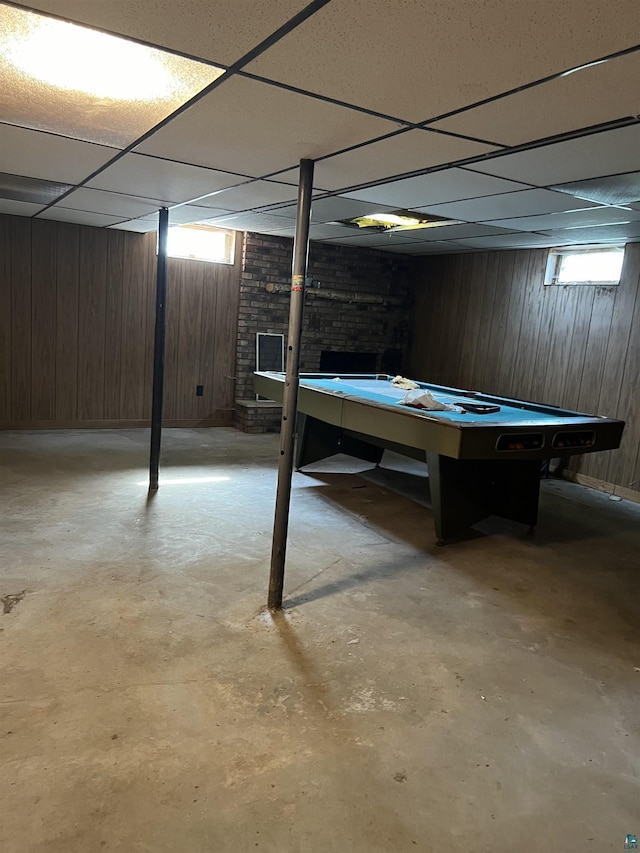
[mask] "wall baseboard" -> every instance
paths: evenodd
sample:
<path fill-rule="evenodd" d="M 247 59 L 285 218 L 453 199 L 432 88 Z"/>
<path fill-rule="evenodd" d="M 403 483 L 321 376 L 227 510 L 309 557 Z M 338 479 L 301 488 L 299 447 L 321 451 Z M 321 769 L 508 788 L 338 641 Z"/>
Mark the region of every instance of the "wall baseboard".
<path fill-rule="evenodd" d="M 563 469 L 559 472 L 562 478 L 583 485 L 633 502 L 640 503 L 640 491 L 630 489 L 592 477 L 565 469 Z"/>
<path fill-rule="evenodd" d="M 34 421 L 0 422 L 0 431 L 45 430 L 73 430 L 96 429 L 123 429 L 150 428 L 152 422 L 148 419 L 128 420 L 44 421 L 40 420 Z M 163 422 L 163 428 L 232 427 L 232 411 L 223 416 L 205 419 L 168 419 Z"/>

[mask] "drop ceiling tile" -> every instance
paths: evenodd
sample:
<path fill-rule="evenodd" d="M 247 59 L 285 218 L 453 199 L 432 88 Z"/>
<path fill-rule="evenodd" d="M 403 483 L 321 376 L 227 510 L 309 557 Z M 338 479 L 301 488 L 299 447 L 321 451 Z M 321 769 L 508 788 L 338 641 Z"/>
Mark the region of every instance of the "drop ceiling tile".
<path fill-rule="evenodd" d="M 337 243 L 345 245 L 353 245 L 376 248 L 383 248 L 391 246 L 409 245 L 415 242 L 415 241 L 393 232 L 380 232 L 375 234 L 357 234 L 351 237 L 344 237 L 333 239 L 325 239 L 326 242 Z"/>
<path fill-rule="evenodd" d="M 43 209 L 43 205 L 15 200 L 0 198 L 0 214 L 7 214 L 21 216 L 31 216 Z"/>
<path fill-rule="evenodd" d="M 376 212 L 387 212 L 396 209 L 389 206 L 359 201 L 349 198 L 335 196 L 326 198 L 313 200 L 311 208 L 311 223 L 320 223 L 336 222 L 357 217 Z M 297 204 L 282 208 L 273 211 L 273 212 L 292 219 L 296 218 Z"/>
<path fill-rule="evenodd" d="M 605 0 L 565 0 L 561 3 L 532 3 L 528 0 L 478 2 L 459 0 L 453 5 L 449 2 L 389 2 L 385 0 L 334 0 L 247 66 L 251 72 L 393 116 L 419 122 L 529 82 L 631 46 L 637 41 L 637 4 L 632 0 L 619 0 L 615 5 Z"/>
<path fill-rule="evenodd" d="M 235 214 L 235 211 L 192 205 L 183 205 L 169 210 L 169 224 L 173 225 L 190 224 L 207 220 L 208 224 L 213 217 L 228 217 Z"/>
<path fill-rule="evenodd" d="M 563 229 L 545 232 L 553 239 L 569 239 L 574 243 L 620 242 L 631 241 L 640 239 L 640 221 L 587 228 Z"/>
<path fill-rule="evenodd" d="M 595 207 L 593 203 L 543 189 L 531 189 L 521 191 L 476 198 L 445 204 L 440 204 L 418 208 L 416 210 L 467 221 L 482 222 L 501 220 L 514 217 L 549 213 L 559 211 Z"/>
<path fill-rule="evenodd" d="M 146 233 L 158 230 L 158 224 L 159 223 L 143 219 L 136 219 L 113 224 L 115 225 L 107 226 L 111 229 L 142 233 Z"/>
<path fill-rule="evenodd" d="M 560 228 L 570 228 L 619 223 L 640 219 L 640 212 L 624 210 L 612 207 L 597 207 L 586 210 L 580 210 L 552 213 L 547 215 L 529 216 L 498 220 L 494 220 L 493 224 L 501 226 L 510 231 L 545 231 Z"/>
<path fill-rule="evenodd" d="M 416 242 L 399 245 L 388 246 L 385 250 L 391 252 L 399 254 L 416 255 L 432 254 L 444 252 L 455 252 L 460 251 L 460 247 L 454 245 L 445 241 Z"/>
<path fill-rule="evenodd" d="M 516 145 L 601 124 L 638 113 L 638 81 L 640 77 L 640 51 L 635 53 L 590 66 L 535 87 L 469 110 L 435 123 L 430 126 L 478 138 L 490 139 L 506 145 Z"/>
<path fill-rule="evenodd" d="M 33 203 L 43 206 L 52 202 L 71 189 L 72 185 L 53 182 L 35 178 L 5 173 L 0 173 L 0 198 Z"/>
<path fill-rule="evenodd" d="M 416 240 L 424 242 L 449 240 L 508 233 L 514 229 L 504 228 L 474 223 L 461 223 L 461 224 L 437 226 L 419 229 L 413 229 L 406 232 L 400 232 L 406 236 Z"/>
<path fill-rule="evenodd" d="M 330 158 L 315 163 L 314 184 L 336 190 L 382 179 L 402 173 L 421 170 L 466 159 L 497 150 L 495 147 L 423 130 L 411 130 Z M 293 173 L 284 173 L 280 178 Z"/>
<path fill-rule="evenodd" d="M 495 194 L 500 194 L 523 189 L 525 185 L 517 182 L 486 176 L 464 169 L 454 168 L 415 177 L 403 179 L 360 190 L 344 193 L 346 197 L 385 204 L 398 208 L 425 209 L 425 206 Z"/>
<path fill-rule="evenodd" d="M 14 174 L 73 184 L 78 183 L 107 162 L 118 153 L 116 149 L 70 139 L 63 137 L 5 124 L 0 124 L 0 147 L 2 168 L 6 172 Z"/>
<path fill-rule="evenodd" d="M 354 236 L 354 229 L 342 225 L 326 224 L 312 224 L 310 227 L 310 239 L 322 241 L 337 238 Z"/>
<path fill-rule="evenodd" d="M 130 153 L 123 157 L 88 183 L 89 187 L 148 198 L 162 198 L 174 203 L 189 201 L 208 193 L 244 182 L 246 178 L 240 175 L 192 166 L 151 157 Z"/>
<path fill-rule="evenodd" d="M 457 242 L 462 246 L 479 249 L 504 248 L 515 248 L 549 247 L 557 245 L 553 237 L 546 235 L 531 234 L 522 232 L 509 234 L 488 236 L 473 238 L 468 238 Z"/>
<path fill-rule="evenodd" d="M 110 0 L 106 2 L 79 2 L 75 0 L 29 0 L 29 6 L 102 29 L 220 63 L 231 64 L 284 24 L 305 5 L 301 0 L 273 0 L 258 4 L 253 0 L 235 0 L 231 3 L 204 3 L 200 0 L 136 0 L 135 5 L 129 0 Z"/>
<path fill-rule="evenodd" d="M 255 81 L 234 76 L 154 134 L 136 150 L 162 157 L 214 168 L 230 170 L 257 177 L 293 167 L 303 158 L 315 159 L 338 150 L 396 130 L 398 124 Z"/>
<path fill-rule="evenodd" d="M 166 206 L 166 202 L 152 199 L 148 199 L 82 187 L 73 191 L 63 201 L 63 207 L 73 209 L 118 216 L 122 218 L 130 218 L 148 215 L 158 211 L 160 207 Z"/>
<path fill-rule="evenodd" d="M 471 247 L 466 247 L 460 244 L 443 242 L 441 243 L 429 243 L 424 245 L 430 247 L 429 250 L 420 253 L 423 255 L 427 254 L 431 255 L 452 254 L 462 254 L 466 253 L 477 252 L 478 250 Z"/>
<path fill-rule="evenodd" d="M 237 213 L 227 217 L 217 218 L 210 220 L 203 220 L 209 224 L 236 230 L 262 232 L 267 232 L 290 227 L 290 220 L 275 216 L 271 214 L 261 214 L 248 212 L 246 213 Z"/>
<path fill-rule="evenodd" d="M 640 123 L 622 128 L 593 134 L 576 139 L 546 145 L 530 150 L 489 159 L 481 163 L 475 163 L 469 167 L 475 171 L 526 182 L 538 186 L 547 186 L 632 171 L 640 170 Z"/>
<path fill-rule="evenodd" d="M 122 220 L 122 217 L 91 212 L 63 208 L 56 205 L 39 214 L 39 218 L 67 222 L 97 227 L 101 227 L 114 224 Z"/>
<path fill-rule="evenodd" d="M 225 208 L 231 210 L 238 211 L 247 210 L 272 204 L 290 201 L 296 198 L 297 188 L 289 185 L 267 181 L 253 181 L 231 189 L 224 190 L 198 200 L 199 205 Z"/>
<path fill-rule="evenodd" d="M 640 171 L 631 172 L 588 180 L 554 185 L 552 189 L 596 202 L 600 204 L 617 205 L 625 205 L 640 202 Z"/>
<path fill-rule="evenodd" d="M 268 233 L 271 236 L 283 237 L 292 239 L 295 235 L 295 226 L 290 226 L 290 227 L 282 229 L 269 230 Z M 314 238 L 310 236 L 310 239 L 314 239 Z"/>
<path fill-rule="evenodd" d="M 284 183 L 295 187 L 297 192 L 299 181 L 299 168 L 295 167 L 271 176 L 270 181 Z M 314 171 L 313 192 L 317 194 L 331 191 L 326 187 L 320 187 L 318 183 L 316 171 L 320 163 L 316 162 Z"/>
<path fill-rule="evenodd" d="M 224 73 L 222 69 L 127 40 L 99 33 L 29 11 L 0 4 L 0 32 L 14 34 L 14 38 L 6 41 L 0 54 L 0 113 L 6 122 L 92 142 L 123 148 L 133 142 Z M 41 58 L 34 69 L 33 54 Z M 108 78 L 102 73 L 104 68 L 110 68 Z M 95 61 L 87 62 L 87 53 Z"/>
<path fill-rule="evenodd" d="M 343 226 L 328 224 L 311 224 L 309 231 L 309 239 L 316 241 L 327 241 L 335 238 L 350 237 L 354 237 L 354 229 Z M 275 235 L 293 237 L 295 233 L 295 225 L 293 222 L 289 227 L 269 231 L 270 234 Z"/>

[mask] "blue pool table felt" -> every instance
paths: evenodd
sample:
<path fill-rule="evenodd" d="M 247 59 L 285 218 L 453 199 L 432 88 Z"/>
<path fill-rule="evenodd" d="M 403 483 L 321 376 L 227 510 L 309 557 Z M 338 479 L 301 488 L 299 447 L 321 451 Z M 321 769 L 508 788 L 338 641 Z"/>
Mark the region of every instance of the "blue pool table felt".
<path fill-rule="evenodd" d="M 465 414 L 455 412 L 423 410 L 402 404 L 407 391 L 392 385 L 390 381 L 378 379 L 356 379 L 348 381 L 336 378 L 332 379 L 306 378 L 301 380 L 300 385 L 341 395 L 353 399 L 358 399 L 398 407 L 404 411 L 463 424 L 529 426 L 533 424 L 557 425 L 570 423 L 572 416 L 580 419 L 579 413 L 571 413 L 554 415 L 528 408 L 524 402 L 521 407 L 511 406 L 500 402 L 500 411 L 484 415 L 469 412 Z M 443 391 L 436 387 L 423 383 L 426 390 L 430 390 L 436 400 L 446 403 L 450 403 L 464 406 L 464 402 L 473 403 L 483 402 L 482 395 L 477 399 Z"/>

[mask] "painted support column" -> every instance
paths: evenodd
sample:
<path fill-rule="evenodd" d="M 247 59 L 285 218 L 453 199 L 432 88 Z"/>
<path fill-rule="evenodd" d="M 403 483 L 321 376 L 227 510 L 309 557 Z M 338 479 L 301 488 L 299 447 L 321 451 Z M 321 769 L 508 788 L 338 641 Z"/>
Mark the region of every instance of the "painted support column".
<path fill-rule="evenodd" d="M 156 491 L 159 486 L 159 468 L 162 426 L 163 392 L 165 348 L 166 314 L 167 270 L 167 243 L 169 210 L 162 207 L 159 211 L 159 232 L 157 266 L 155 331 L 154 344 L 152 411 L 150 453 L 149 486 L 149 491 Z"/>

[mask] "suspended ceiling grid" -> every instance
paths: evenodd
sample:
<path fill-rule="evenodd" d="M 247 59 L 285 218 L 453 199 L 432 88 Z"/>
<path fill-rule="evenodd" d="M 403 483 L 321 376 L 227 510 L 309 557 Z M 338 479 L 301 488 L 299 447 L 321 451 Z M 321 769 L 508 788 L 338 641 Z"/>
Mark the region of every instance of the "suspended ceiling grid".
<path fill-rule="evenodd" d="M 483 0 L 316 0 L 309 4 L 295 0 L 143 0 L 34 0 L 31 4 L 0 3 L 0 21 L 25 8 L 117 35 L 194 62 L 190 68 L 192 105 L 163 103 L 110 118 L 103 106 L 72 99 L 15 97 L 10 65 L 0 60 L 0 212 L 136 231 L 155 230 L 158 206 L 169 206 L 171 223 L 208 222 L 238 229 L 293 236 L 299 159 L 316 160 L 311 239 L 413 254 L 640 240 L 640 8 L 636 0 Z M 338 223 L 341 219 L 402 208 L 455 219 L 459 224 L 399 233 L 363 234 Z"/>

